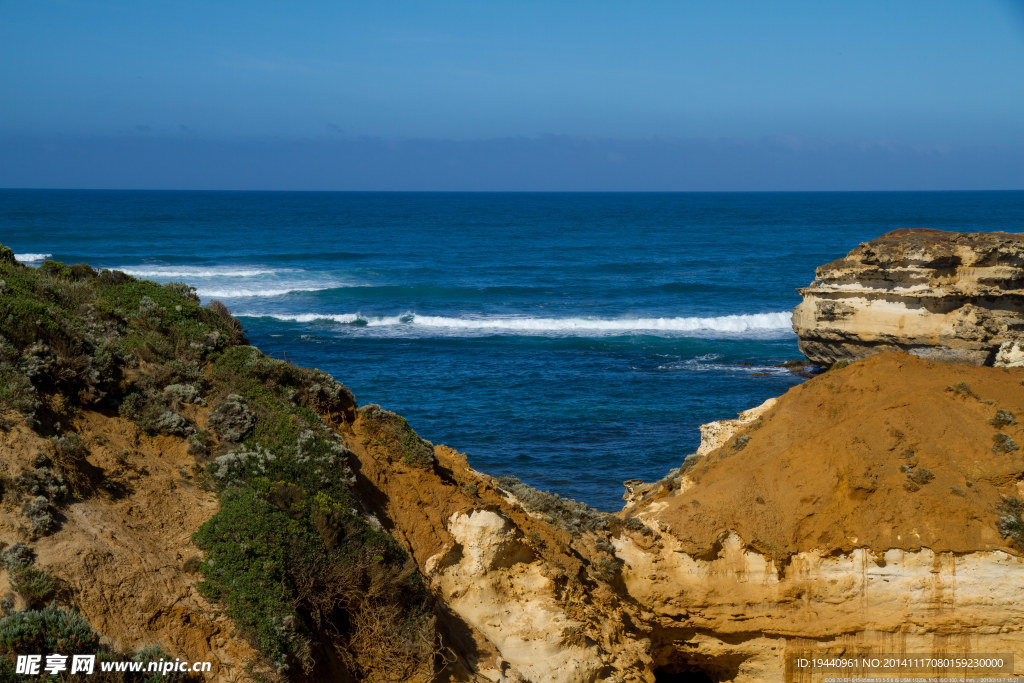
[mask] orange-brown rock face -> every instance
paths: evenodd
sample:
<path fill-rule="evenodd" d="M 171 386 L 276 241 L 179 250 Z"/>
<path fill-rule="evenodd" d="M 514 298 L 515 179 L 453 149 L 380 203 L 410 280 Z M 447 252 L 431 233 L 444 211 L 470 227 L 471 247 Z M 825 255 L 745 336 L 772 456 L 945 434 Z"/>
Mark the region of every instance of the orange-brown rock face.
<path fill-rule="evenodd" d="M 828 372 L 732 420 L 704 430 L 705 442 L 674 476 L 653 485 L 634 485 L 634 497 L 614 525 L 567 533 L 561 521 L 536 513 L 441 446 L 433 469 L 407 467 L 365 435 L 361 420 L 348 440 L 360 461 L 362 487 L 416 558 L 430 585 L 474 646 L 461 648 L 463 672 L 488 680 L 587 681 L 656 680 L 663 675 L 702 672 L 714 681 L 787 681 L 786 658 L 806 652 L 893 654 L 1013 654 L 1024 673 L 1024 604 L 1017 597 L 1024 578 L 1020 547 L 1000 532 L 1004 498 L 1022 495 L 1024 427 L 1024 370 L 933 363 L 904 353 L 883 353 Z M 789 672 L 788 680 L 822 680 Z M 600 559 L 609 545 L 615 558 Z"/>
<path fill-rule="evenodd" d="M 925 358 L 979 365 L 1018 365 L 1024 362 L 1024 236 L 1006 233 L 963 233 L 903 228 L 860 245 L 844 257 L 818 268 L 813 284 L 800 290 L 804 300 L 793 312 L 793 327 L 799 337 L 800 350 L 813 362 L 827 366 L 839 360 L 853 360 L 881 350 L 905 350 Z"/>
<path fill-rule="evenodd" d="M 399 444 L 378 439 L 372 422 L 363 415 L 344 434 L 357 459 L 357 491 L 375 507 L 389 530 L 409 550 L 444 609 L 441 626 L 450 658 L 443 673 L 448 679 L 499 682 L 550 681 L 581 683 L 606 680 L 654 681 L 650 646 L 639 610 L 617 586 L 618 561 L 605 529 L 583 532 L 570 530 L 554 518 L 530 513 L 515 497 L 497 487 L 495 480 L 466 466 L 465 457 L 442 445 L 435 448 L 435 463 L 417 465 L 406 462 Z"/>
<path fill-rule="evenodd" d="M 650 623 L 655 661 L 678 668 L 697 665 L 715 680 L 749 681 L 784 680 L 786 656 L 806 651 L 937 654 L 1013 653 L 1024 672 L 1024 609 L 1018 597 L 1024 578 L 1021 548 L 999 532 L 1007 497 L 1022 497 L 1024 429 L 1016 417 L 1024 417 L 1024 371 L 928 362 L 907 354 L 884 353 L 818 376 L 762 408 L 754 418 L 723 424 L 713 433 L 718 446 L 688 460 L 679 474 L 649 491 L 626 508 L 656 533 L 653 537 L 625 536 L 614 541 L 628 594 L 655 615 Z"/>
<path fill-rule="evenodd" d="M 244 639 L 218 606 L 210 604 L 197 590 L 199 576 L 188 568 L 202 557 L 191 541 L 193 532 L 217 510 L 216 495 L 199 487 L 193 475 L 194 462 L 182 440 L 172 437 L 141 438 L 130 421 L 84 410 L 76 426 L 90 447 L 90 462 L 125 483 L 123 496 L 98 495 L 67 506 L 60 530 L 33 543 L 39 565 L 58 578 L 77 611 L 116 649 L 130 651 L 156 644 L 180 659 L 211 662 L 210 681 L 247 680 L 254 668 L 265 676 L 258 652 Z M 21 425 L 0 432 L 0 473 L 8 480 L 31 465 L 36 455 L 50 450 L 50 442 Z M 30 539 L 25 516 L 9 494 L 0 506 L 0 540 L 9 545 Z M 2 571 L 0 581 L 7 586 L 7 571 Z"/>

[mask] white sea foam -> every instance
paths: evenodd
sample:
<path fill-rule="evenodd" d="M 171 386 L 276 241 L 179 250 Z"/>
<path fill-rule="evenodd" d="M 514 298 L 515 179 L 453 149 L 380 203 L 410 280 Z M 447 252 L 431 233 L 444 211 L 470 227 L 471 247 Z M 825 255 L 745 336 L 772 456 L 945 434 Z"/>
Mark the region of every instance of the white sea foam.
<path fill-rule="evenodd" d="M 329 321 L 344 324 L 350 324 L 358 322 L 366 322 L 366 319 L 357 314 L 321 314 L 269 315 L 258 313 L 239 313 L 238 316 L 243 317 L 268 317 L 283 321 L 305 323 L 317 321 Z"/>
<path fill-rule="evenodd" d="M 333 280 L 319 280 L 311 278 L 309 274 L 297 269 L 287 268 L 275 268 L 258 265 L 234 265 L 200 266 L 143 264 L 139 265 L 116 266 L 112 268 L 136 277 L 160 282 L 173 281 L 185 282 L 195 287 L 198 295 L 206 299 L 232 299 L 258 297 L 279 297 L 295 292 L 315 292 L 346 285 Z"/>
<path fill-rule="evenodd" d="M 44 261 L 54 256 L 50 253 L 15 253 L 14 256 L 17 261 L 25 263 Z"/>
<path fill-rule="evenodd" d="M 196 291 L 200 297 L 208 299 L 225 299 L 259 297 L 273 297 L 282 296 L 296 292 L 310 292 L 321 291 L 332 288 L 328 286 L 307 286 L 298 285 L 289 287 L 275 288 L 238 288 L 222 289 L 198 287 Z"/>
<path fill-rule="evenodd" d="M 177 279 L 186 280 L 194 278 L 248 278 L 290 272 L 284 269 L 272 269 L 253 266 L 158 266 L 137 265 L 133 266 L 118 266 L 111 268 L 139 278 L 152 279 Z"/>
<path fill-rule="evenodd" d="M 747 365 L 736 363 L 726 363 L 702 361 L 700 357 L 659 365 L 655 369 L 661 371 L 715 372 L 738 373 L 753 375 L 770 375 L 787 376 L 792 374 L 788 368 L 776 366 L 762 365 Z"/>
<path fill-rule="evenodd" d="M 736 334 L 755 332 L 777 332 L 790 329 L 791 313 L 781 312 L 705 317 L 638 318 L 607 319 L 578 317 L 556 318 L 520 317 L 489 317 L 467 318 L 422 315 L 410 313 L 396 316 L 367 316 L 357 313 L 329 314 L 312 313 L 298 314 L 269 314 L 255 313 L 239 314 L 248 317 L 269 317 L 280 320 L 303 323 L 325 321 L 348 325 L 362 325 L 373 327 L 403 325 L 415 327 L 455 330 L 534 333 L 539 334 L 569 334 L 581 332 L 615 333 L 646 332 L 678 333 L 693 332 L 714 332 Z"/>

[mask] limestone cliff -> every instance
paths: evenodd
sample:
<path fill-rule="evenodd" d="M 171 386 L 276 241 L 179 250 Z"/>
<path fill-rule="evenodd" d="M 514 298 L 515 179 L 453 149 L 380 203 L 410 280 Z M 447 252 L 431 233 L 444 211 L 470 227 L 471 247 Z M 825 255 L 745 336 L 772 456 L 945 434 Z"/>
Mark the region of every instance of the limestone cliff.
<path fill-rule="evenodd" d="M 924 358 L 981 365 L 1012 365 L 1024 362 L 1024 236 L 1006 233 L 962 233 L 920 229 L 900 229 L 858 246 L 844 257 L 818 268 L 813 284 L 800 290 L 804 300 L 792 313 L 801 351 L 813 362 L 826 366 L 840 360 L 852 360 L 881 350 L 904 350 Z"/>
<path fill-rule="evenodd" d="M 456 646 L 460 668 L 486 680 L 579 681 L 670 680 L 753 681 L 822 680 L 785 670 L 788 659 L 801 653 L 1013 654 L 1024 673 L 1024 609 L 1017 597 L 1024 578 L 1020 535 L 1011 533 L 1021 514 L 1011 503 L 1024 495 L 1023 428 L 1016 416 L 1024 416 L 1024 370 L 986 368 L 930 362 L 905 354 L 884 353 L 823 374 L 735 420 L 706 429 L 703 447 L 670 477 L 653 485 L 633 484 L 632 500 L 615 519 L 599 515 L 588 525 L 538 510 L 536 498 L 468 468 L 459 454 L 439 446 L 434 470 L 401 466 L 398 451 L 379 446 L 370 425 L 356 421 L 349 442 L 360 464 L 358 485 L 408 548 L 465 637 Z"/>
<path fill-rule="evenodd" d="M 1024 370 L 985 368 L 930 362 L 905 354 L 883 353 L 820 375 L 762 408 L 754 418 L 724 423 L 715 432 L 717 446 L 687 460 L 680 472 L 644 492 L 625 509 L 656 533 L 651 537 L 629 536 L 614 540 L 628 594 L 655 615 L 649 623 L 655 663 L 678 669 L 690 666 L 708 672 L 712 680 L 749 681 L 784 680 L 786 656 L 809 650 L 838 653 L 1011 653 L 1024 659 L 1024 612 L 1017 597 L 1024 578 L 1020 541 L 1007 531 L 1024 486 L 1024 464 L 1018 444 L 1024 435 L 1016 416 L 1024 409 Z"/>
<path fill-rule="evenodd" d="M 914 336 L 908 353 L 879 353 L 830 370 L 733 419 L 703 426 L 701 448 L 659 483 L 629 482 L 627 507 L 612 515 L 469 468 L 464 455 L 421 439 L 401 417 L 372 404 L 358 409 L 350 392 L 326 375 L 268 358 L 247 345 L 227 311 L 202 307 L 186 288 L 145 283 L 82 266 L 23 269 L 0 250 L 0 320 L 6 323 L 0 345 L 0 564 L 11 591 L 0 598 L 0 669 L 12 666 L 11 625 L 31 622 L 34 608 L 55 599 L 63 614 L 83 616 L 111 653 L 139 652 L 156 643 L 166 655 L 213 662 L 212 680 L 525 681 L 820 681 L 786 666 L 795 654 L 1013 654 L 1016 674 L 1024 674 L 1024 607 L 1018 597 L 1024 573 L 1024 370 L 925 361 L 928 339 L 942 359 L 972 357 L 1014 332 L 1013 235 L 965 236 L 917 231 L 863 245 L 857 266 L 825 266 L 819 274 L 859 268 L 857 280 L 827 291 L 860 292 L 865 318 L 919 301 L 956 303 L 913 278 L 950 268 L 949 292 L 973 292 L 969 308 L 989 322 L 990 339 L 955 338 L 958 328 Z M 861 332 L 837 337 L 830 359 L 903 344 Z M 910 278 L 888 289 L 870 282 L 891 282 L 891 270 Z"/>

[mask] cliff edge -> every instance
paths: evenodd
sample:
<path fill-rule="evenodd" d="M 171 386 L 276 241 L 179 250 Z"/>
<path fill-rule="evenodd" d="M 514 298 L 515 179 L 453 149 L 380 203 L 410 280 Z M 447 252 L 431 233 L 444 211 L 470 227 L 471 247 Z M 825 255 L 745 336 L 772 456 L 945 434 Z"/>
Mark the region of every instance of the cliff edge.
<path fill-rule="evenodd" d="M 1024 236 L 1010 233 L 962 233 L 925 229 L 900 229 L 860 245 L 844 257 L 817 268 L 814 282 L 800 290 L 803 300 L 793 312 L 793 329 L 798 334 L 800 350 L 814 363 L 825 366 L 886 350 L 903 350 L 928 359 L 979 365 L 1018 365 L 1024 362 Z"/>
<path fill-rule="evenodd" d="M 787 658 L 809 651 L 834 655 L 867 653 L 966 654 L 992 652 L 1024 656 L 1024 611 L 1017 597 L 1024 574 L 1022 536 L 1016 532 L 1024 492 L 1023 430 L 1017 417 L 1024 408 L 1024 371 L 930 362 L 905 353 L 881 353 L 822 374 L 736 420 L 720 424 L 706 453 L 689 457 L 678 472 L 632 499 L 623 514 L 638 517 L 655 535 L 616 540 L 616 554 L 624 561 L 623 580 L 630 595 L 652 612 L 652 641 L 662 645 L 654 659 L 672 670 L 700 669 L 716 681 L 821 680 L 786 670 Z"/>

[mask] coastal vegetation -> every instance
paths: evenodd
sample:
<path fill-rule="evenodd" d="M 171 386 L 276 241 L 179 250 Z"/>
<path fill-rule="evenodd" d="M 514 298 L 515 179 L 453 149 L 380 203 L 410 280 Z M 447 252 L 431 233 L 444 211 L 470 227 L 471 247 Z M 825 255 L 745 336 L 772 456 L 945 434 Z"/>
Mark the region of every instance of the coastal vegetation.
<path fill-rule="evenodd" d="M 997 507 L 998 519 L 998 528 L 1001 535 L 1009 540 L 1017 550 L 1024 552 L 1024 502 L 1014 496 L 1009 496 L 1002 499 Z"/>
<path fill-rule="evenodd" d="M 63 609 L 51 604 L 39 609 L 28 609 L 12 613 L 0 620 L 0 683 L 12 683 L 25 680 L 25 674 L 17 673 L 11 658 L 19 654 L 32 653 L 58 653 L 66 657 L 65 666 L 75 654 L 95 655 L 94 671 L 87 679 L 101 683 L 151 683 L 195 680 L 182 673 L 168 672 L 102 672 L 101 662 L 139 662 L 145 667 L 151 662 L 173 659 L 158 646 L 147 646 L 133 653 L 122 652 L 101 643 L 100 637 L 83 617 L 72 609 Z M 71 675 L 68 666 L 62 673 L 48 675 L 47 681 L 65 681 L 82 680 L 82 675 Z"/>
<path fill-rule="evenodd" d="M 575 534 L 591 531 L 603 530 L 609 528 L 609 520 L 617 520 L 610 515 L 598 511 L 580 502 L 563 497 L 558 494 L 539 490 L 522 483 L 518 478 L 511 476 L 501 476 L 496 481 L 501 489 L 513 495 L 524 509 L 540 516 L 546 521 Z"/>
<path fill-rule="evenodd" d="M 195 533 L 194 542 L 205 554 L 197 566 L 202 594 L 225 608 L 239 630 L 259 649 L 276 675 L 327 676 L 406 680 L 431 667 L 437 639 L 432 605 L 411 559 L 366 511 L 352 489 L 351 454 L 333 428 L 354 417 L 356 405 L 349 391 L 326 374 L 269 358 L 245 343 L 240 323 L 217 301 L 203 307 L 193 289 L 177 282 L 161 285 L 113 271 L 49 261 L 34 269 L 18 263 L 9 248 L 0 247 L 0 411 L 7 431 L 20 422 L 48 441 L 48 448 L 3 481 L 3 502 L 22 506 L 29 544 L 15 545 L 2 556 L 13 590 L 21 596 L 22 610 L 6 604 L 6 617 L 0 623 L 0 648 L 14 653 L 13 628 L 42 652 L 55 640 L 94 647 L 97 636 L 57 590 L 59 579 L 37 565 L 31 542 L 58 531 L 68 504 L 95 496 L 118 497 L 131 486 L 127 480 L 90 463 L 91 443 L 77 428 L 86 410 L 119 417 L 135 425 L 140 438 L 184 440 L 195 459 L 194 471 L 220 498 L 219 510 Z M 384 431 L 404 444 L 411 462 L 430 462 L 429 444 L 393 419 Z M 128 466 L 132 453 L 126 448 L 118 460 Z"/>

